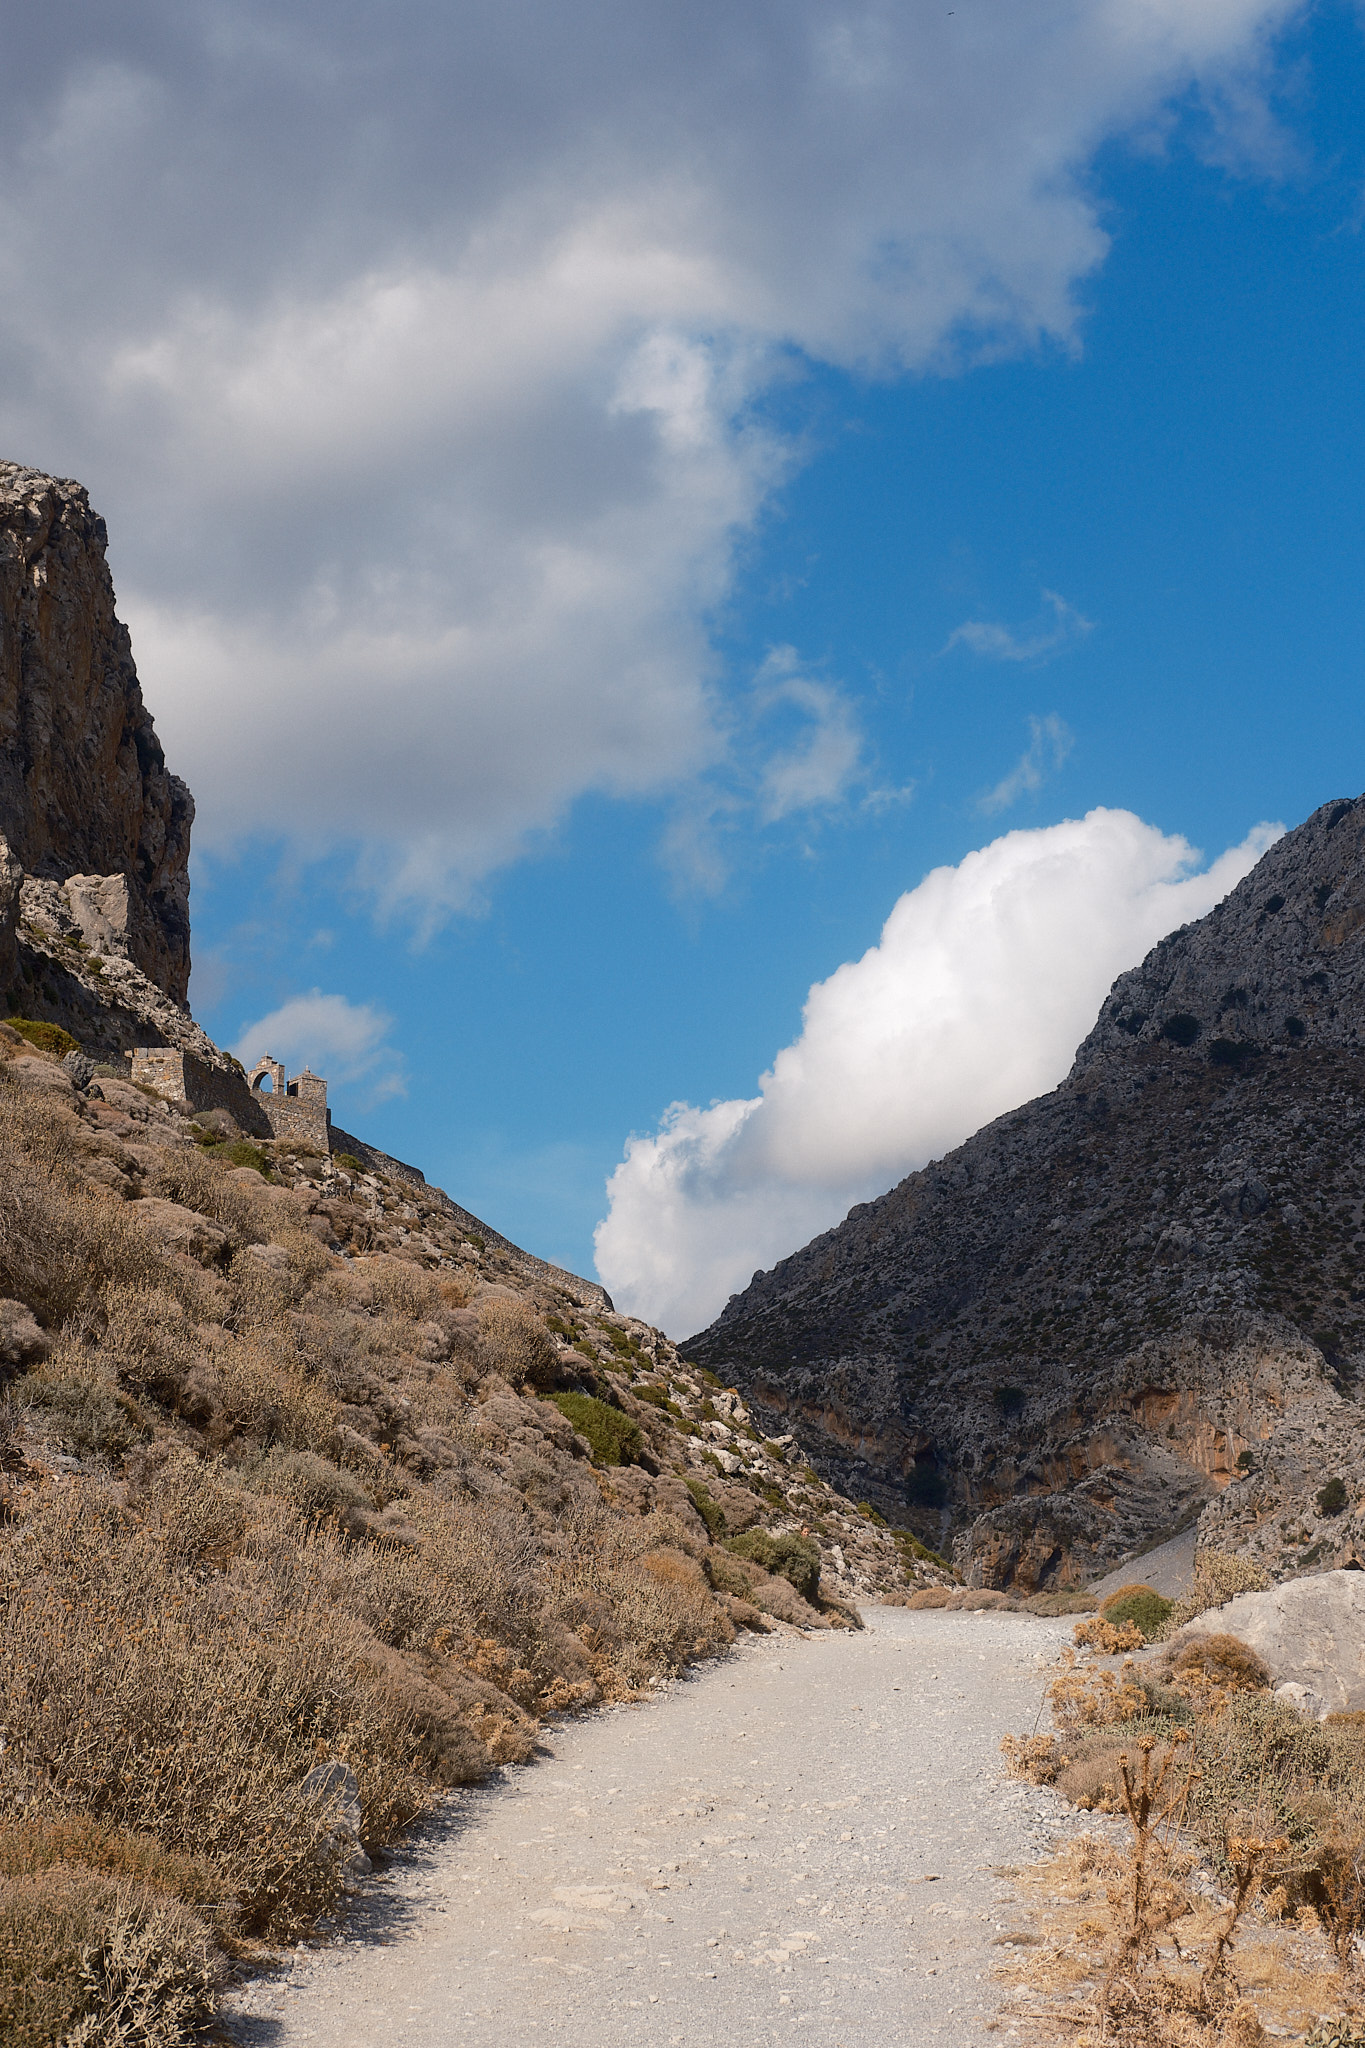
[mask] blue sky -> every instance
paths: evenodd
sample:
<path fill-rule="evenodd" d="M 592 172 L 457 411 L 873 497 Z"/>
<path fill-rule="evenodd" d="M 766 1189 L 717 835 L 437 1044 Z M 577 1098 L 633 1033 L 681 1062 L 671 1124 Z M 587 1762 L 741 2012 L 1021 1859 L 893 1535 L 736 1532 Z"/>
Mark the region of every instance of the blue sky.
<path fill-rule="evenodd" d="M 62 6 L 5 118 L 9 187 L 48 212 L 43 242 L 8 218 L 0 250 L 30 309 L 4 329 L 6 454 L 83 478 L 111 523 L 111 559 L 152 711 L 200 803 L 193 901 L 196 1013 L 222 1043 L 257 1044 L 330 1073 L 337 1119 L 409 1160 L 514 1239 L 584 1272 L 615 1180 L 602 1270 L 623 1301 L 685 1335 L 763 1264 L 1002 1107 L 1058 1079 L 1107 982 L 1171 922 L 1208 908 L 1196 848 L 1228 886 L 1264 842 L 1247 834 L 1364 786 L 1361 375 L 1365 42 L 1352 7 L 1048 0 L 1015 16 L 993 5 L 708 10 L 691 42 L 678 9 L 585 9 L 606 73 L 568 68 L 536 7 L 524 60 L 506 14 L 400 6 L 380 65 L 363 19 L 314 9 L 128 11 L 120 42 L 98 10 Z M 420 146 L 407 133 L 443 62 L 490 79 L 497 138 L 465 157 L 455 84 Z M 83 211 L 70 134 L 100 138 L 115 250 Z M 312 123 L 349 146 L 316 174 L 294 138 Z M 868 953 L 907 894 L 894 937 L 801 1017 L 810 992 Z M 1132 828 L 1047 836 L 1097 810 L 1135 814 Z"/>

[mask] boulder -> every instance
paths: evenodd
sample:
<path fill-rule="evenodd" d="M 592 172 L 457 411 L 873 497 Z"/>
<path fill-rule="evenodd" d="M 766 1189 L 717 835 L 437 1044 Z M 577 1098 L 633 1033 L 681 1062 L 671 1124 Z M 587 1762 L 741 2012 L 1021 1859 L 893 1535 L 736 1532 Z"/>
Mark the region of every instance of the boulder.
<path fill-rule="evenodd" d="M 300 1784 L 300 1793 L 334 1824 L 320 1848 L 320 1855 L 328 1862 L 335 1861 L 346 1878 L 351 1879 L 370 1873 L 372 1866 L 360 1845 L 362 1814 L 358 1778 L 346 1763 L 334 1760 L 317 1765 L 309 1771 Z"/>
<path fill-rule="evenodd" d="M 1168 1650 L 1190 1635 L 1212 1631 L 1234 1635 L 1261 1656 L 1276 1683 L 1276 1693 L 1319 1719 L 1327 1713 L 1365 1710 L 1365 1571 L 1338 1570 L 1288 1581 L 1263 1592 L 1239 1594 L 1222 1607 L 1194 1618 L 1165 1645 Z"/>

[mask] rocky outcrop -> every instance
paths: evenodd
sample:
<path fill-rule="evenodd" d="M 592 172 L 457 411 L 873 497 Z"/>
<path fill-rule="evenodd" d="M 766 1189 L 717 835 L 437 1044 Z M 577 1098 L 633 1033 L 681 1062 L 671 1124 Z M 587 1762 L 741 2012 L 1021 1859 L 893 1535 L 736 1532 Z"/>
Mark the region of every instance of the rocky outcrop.
<path fill-rule="evenodd" d="M 1210 917 L 1169 937 L 1115 986 L 1063 1086 L 991 1125 L 753 1282 L 686 1351 L 744 1389 L 768 1427 L 795 1427 L 818 1470 L 941 1545 L 952 1536 L 972 1582 L 1027 1587 L 1079 1581 L 1202 1510 L 1201 1526 L 1222 1545 L 1254 1550 L 1274 1576 L 1352 1560 L 1359 1535 L 1352 1515 L 1320 1513 L 1315 1496 L 1327 1472 L 1362 1470 L 1365 1435 L 1365 1139 L 1365 800 L 1329 804 L 1280 842 Z"/>
<path fill-rule="evenodd" d="M 103 951 L 118 952 L 176 1004 L 185 1003 L 190 969 L 187 863 L 194 804 L 184 783 L 168 772 L 151 717 L 143 703 L 126 629 L 115 616 L 113 588 L 105 557 L 106 530 L 80 485 L 0 462 L 0 830 L 31 883 L 64 884 L 73 915 Z"/>
<path fill-rule="evenodd" d="M 1162 1648 L 1167 1654 L 1192 1637 L 1212 1633 L 1230 1634 L 1256 1652 L 1270 1671 L 1278 1694 L 1314 1717 L 1365 1710 L 1365 1570 L 1338 1570 L 1305 1577 L 1263 1592 L 1245 1593 L 1189 1622 Z"/>

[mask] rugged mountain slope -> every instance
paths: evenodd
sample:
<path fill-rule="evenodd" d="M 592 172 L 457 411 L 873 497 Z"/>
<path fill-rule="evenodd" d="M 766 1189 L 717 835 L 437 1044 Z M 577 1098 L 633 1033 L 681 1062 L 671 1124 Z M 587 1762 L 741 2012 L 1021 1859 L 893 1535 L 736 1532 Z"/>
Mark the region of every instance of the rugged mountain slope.
<path fill-rule="evenodd" d="M 961 1561 L 977 1584 L 1073 1583 L 1200 1510 L 1223 1543 L 1255 1550 L 1275 1572 L 1365 1559 L 1365 1525 L 1357 1512 L 1365 1437 L 1356 1396 L 1365 1372 L 1365 873 L 1365 800 L 1327 804 L 1275 847 L 1209 917 L 1170 936 L 1115 986 L 1060 1088 L 994 1123 L 753 1282 L 685 1351 L 743 1387 L 766 1423 L 793 1429 L 822 1473 L 941 1541 L 954 1529 Z M 1345 1512 L 1320 1513 L 1315 1492 L 1338 1472 L 1349 1495 Z"/>

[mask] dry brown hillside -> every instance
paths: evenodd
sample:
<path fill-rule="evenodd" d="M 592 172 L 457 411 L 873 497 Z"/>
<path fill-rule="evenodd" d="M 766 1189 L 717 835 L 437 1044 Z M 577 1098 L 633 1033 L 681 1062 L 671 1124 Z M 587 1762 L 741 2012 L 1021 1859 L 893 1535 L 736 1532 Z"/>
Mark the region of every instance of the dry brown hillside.
<path fill-rule="evenodd" d="M 0 1025 L 0 1580 L 6 1647 L 0 1679 L 0 2027 L 6 2044 L 173 2041 L 208 2012 L 224 1954 L 297 1933 L 334 1902 L 358 1853 L 377 1852 L 442 1790 L 532 1755 L 541 1718 L 636 1694 L 689 1660 L 722 1652 L 738 1629 L 856 1625 L 850 1599 L 945 1575 L 794 1462 L 791 1445 L 762 1443 L 735 1393 L 683 1363 L 661 1333 L 608 1310 L 599 1290 L 551 1284 L 534 1262 L 461 1229 L 439 1195 L 288 1146 L 236 1143 L 105 1069 L 81 1092 L 60 1060 Z"/>

